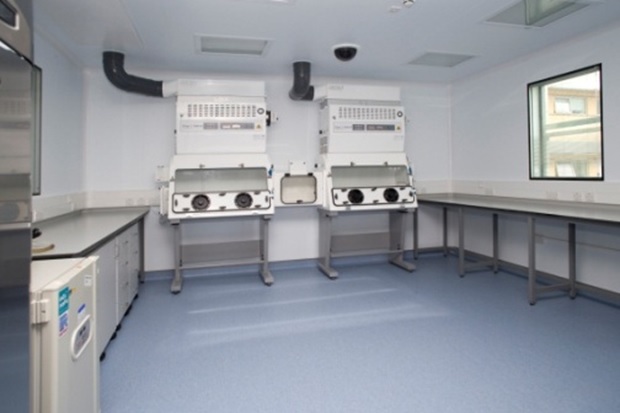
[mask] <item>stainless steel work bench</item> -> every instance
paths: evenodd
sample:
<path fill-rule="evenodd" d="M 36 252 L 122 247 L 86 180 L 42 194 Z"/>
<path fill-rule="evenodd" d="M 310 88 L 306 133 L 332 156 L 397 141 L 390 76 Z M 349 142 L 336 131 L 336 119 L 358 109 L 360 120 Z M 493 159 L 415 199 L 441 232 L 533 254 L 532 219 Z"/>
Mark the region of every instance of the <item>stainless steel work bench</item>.
<path fill-rule="evenodd" d="M 620 206 L 616 205 L 509 197 L 452 193 L 418 195 L 418 201 L 421 206 L 433 206 L 443 208 L 443 252 L 448 255 L 448 209 L 456 210 L 458 222 L 458 272 L 462 278 L 469 269 L 492 268 L 495 273 L 499 269 L 498 215 L 517 215 L 525 217 L 527 221 L 528 263 L 527 269 L 528 281 L 528 299 L 531 306 L 536 303 L 538 294 L 551 291 L 566 290 L 571 298 L 576 297 L 576 224 L 583 223 L 610 224 L 615 225 L 620 224 Z M 536 253 L 535 232 L 537 219 L 550 219 L 559 220 L 567 224 L 568 238 L 568 281 L 544 286 L 537 285 Z M 465 215 L 468 210 L 488 211 L 492 218 L 492 257 L 489 261 L 465 262 L 465 230 L 464 225 Z M 417 215 L 414 219 L 414 256 L 418 256 L 418 230 Z"/>

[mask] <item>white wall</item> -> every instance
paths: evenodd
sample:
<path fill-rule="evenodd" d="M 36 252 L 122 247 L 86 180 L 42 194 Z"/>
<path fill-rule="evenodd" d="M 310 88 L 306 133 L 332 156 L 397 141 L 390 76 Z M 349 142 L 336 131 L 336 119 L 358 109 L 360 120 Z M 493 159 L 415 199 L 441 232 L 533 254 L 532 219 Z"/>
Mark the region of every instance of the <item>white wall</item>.
<path fill-rule="evenodd" d="M 518 196 L 612 203 L 620 203 L 620 126 L 620 93 L 620 54 L 618 48 L 620 24 L 542 51 L 454 84 L 452 96 L 452 177 L 455 191 L 510 196 Z M 528 83 L 592 65 L 602 62 L 603 78 L 603 105 L 605 181 L 584 183 L 566 182 L 530 182 L 528 172 L 527 87 Z M 620 250 L 620 231 L 598 226 L 578 226 L 578 279 L 586 283 L 620 292 L 620 279 L 617 275 L 617 257 Z M 538 260 L 540 269 L 559 274 L 566 274 L 567 263 L 566 228 L 557 222 L 543 222 L 538 229 Z M 525 265 L 527 255 L 523 219 L 504 218 L 500 224 L 501 258 Z M 490 216 L 473 214 L 468 217 L 466 248 L 483 253 L 490 253 Z"/>
<path fill-rule="evenodd" d="M 167 164 L 174 152 L 174 125 L 175 99 L 154 98 L 124 92 L 111 85 L 100 70 L 88 70 L 86 74 L 86 90 L 84 104 L 86 108 L 86 131 L 85 180 L 91 206 L 157 204 L 155 174 L 157 165 Z M 407 151 L 411 160 L 416 166 L 416 181 L 425 182 L 425 190 L 440 187 L 447 187 L 450 174 L 449 128 L 450 110 L 450 90 L 449 86 L 407 84 L 402 86 L 403 101 L 409 117 Z M 318 104 L 311 102 L 294 102 L 287 97 L 293 78 L 271 77 L 236 77 L 188 73 L 142 72 L 133 74 L 150 78 L 168 80 L 179 78 L 214 78 L 264 80 L 267 86 L 268 106 L 280 119 L 268 130 L 268 152 L 277 170 L 284 170 L 290 160 L 304 161 L 309 165 L 314 165 L 318 154 Z M 313 258 L 318 257 L 318 215 L 313 207 L 277 209 L 271 224 L 270 245 L 270 261 L 276 261 Z M 173 263 L 171 227 L 160 223 L 153 212 L 147 222 L 146 271 L 172 269 Z M 212 241 L 226 236 L 231 227 L 219 228 L 215 223 L 203 228 L 196 224 L 197 230 L 188 232 L 203 233 Z M 334 79 L 317 79 L 312 83 L 343 82 L 349 83 L 396 84 Z M 427 226 L 429 246 L 438 243 L 438 232 Z"/>
<path fill-rule="evenodd" d="M 617 50 L 617 40 L 620 35 L 620 26 L 616 25 L 594 34 L 564 43 L 453 84 L 452 137 L 453 150 L 452 154 L 453 176 L 455 183 L 479 182 L 491 189 L 498 188 L 501 192 L 501 186 L 493 186 L 493 182 L 501 182 L 503 186 L 518 183 L 508 190 L 528 190 L 533 195 L 539 195 L 550 188 L 559 192 L 558 197 L 566 196 L 563 191 L 573 192 L 576 183 L 553 183 L 549 185 L 529 181 L 528 162 L 528 137 L 527 84 L 536 81 L 599 63 L 603 64 L 603 86 L 605 183 L 587 183 L 586 187 L 603 197 L 609 184 L 620 182 L 620 163 L 616 161 L 620 148 L 620 141 L 614 138 L 620 133 L 620 118 L 616 115 L 620 109 L 620 97 L 616 92 L 620 86 L 620 54 Z"/>
<path fill-rule="evenodd" d="M 33 216 L 36 221 L 84 208 L 86 204 L 84 173 L 84 155 L 86 142 L 84 140 L 84 79 L 80 65 L 75 63 L 70 54 L 50 43 L 46 35 L 36 31 L 34 38 L 34 62 L 42 69 L 43 77 L 42 87 L 41 140 L 41 195 L 33 197 L 34 212 Z"/>
<path fill-rule="evenodd" d="M 43 199 L 68 194 L 80 193 L 85 190 L 84 179 L 84 161 L 83 157 L 85 145 L 84 136 L 83 83 L 82 69 L 72 61 L 70 57 L 50 43 L 45 37 L 35 32 L 34 43 L 35 56 L 34 60 L 37 65 L 42 68 L 43 79 L 42 84 L 43 91 L 42 98 L 42 195 L 34 199 L 35 205 Z"/>

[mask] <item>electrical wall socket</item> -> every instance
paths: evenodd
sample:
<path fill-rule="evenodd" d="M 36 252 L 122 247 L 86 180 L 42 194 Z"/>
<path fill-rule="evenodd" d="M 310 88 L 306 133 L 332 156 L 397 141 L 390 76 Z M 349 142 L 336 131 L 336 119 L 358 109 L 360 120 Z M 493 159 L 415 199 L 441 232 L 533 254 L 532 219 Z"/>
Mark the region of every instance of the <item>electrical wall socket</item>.
<path fill-rule="evenodd" d="M 558 200 L 558 192 L 556 191 L 546 191 L 546 198 L 550 200 Z"/>

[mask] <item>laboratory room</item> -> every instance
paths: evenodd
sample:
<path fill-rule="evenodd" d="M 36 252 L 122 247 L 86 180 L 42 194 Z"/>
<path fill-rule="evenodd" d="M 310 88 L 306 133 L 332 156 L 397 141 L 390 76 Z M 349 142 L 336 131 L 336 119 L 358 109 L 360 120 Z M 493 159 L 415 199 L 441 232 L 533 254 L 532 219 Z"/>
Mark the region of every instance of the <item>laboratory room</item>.
<path fill-rule="evenodd" d="M 233 412 L 336 413 L 620 412 L 620 191 L 620 0 L 0 0 L 0 411 L 14 413 L 229 413 Z"/>

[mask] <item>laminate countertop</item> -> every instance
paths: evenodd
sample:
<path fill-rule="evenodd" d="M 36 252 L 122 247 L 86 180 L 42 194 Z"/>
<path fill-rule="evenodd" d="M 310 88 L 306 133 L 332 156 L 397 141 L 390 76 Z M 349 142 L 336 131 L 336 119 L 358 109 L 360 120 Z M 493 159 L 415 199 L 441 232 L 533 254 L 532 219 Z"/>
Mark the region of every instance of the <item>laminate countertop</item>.
<path fill-rule="evenodd" d="M 148 207 L 128 207 L 124 208 L 112 208 L 86 209 L 74 212 L 47 220 L 41 221 L 33 224 L 33 228 L 37 228 L 41 231 L 42 235 L 34 240 L 32 258 L 34 260 L 80 257 L 86 256 L 136 223 L 143 221 L 150 210 Z"/>
<path fill-rule="evenodd" d="M 426 194 L 417 196 L 420 204 L 433 204 L 441 206 L 480 208 L 509 213 L 521 213 L 535 215 L 561 218 L 569 220 L 605 222 L 615 224 L 620 223 L 620 205 L 571 201 L 548 200 L 527 198 L 507 197 L 450 193 L 443 193 L 439 194 Z"/>

